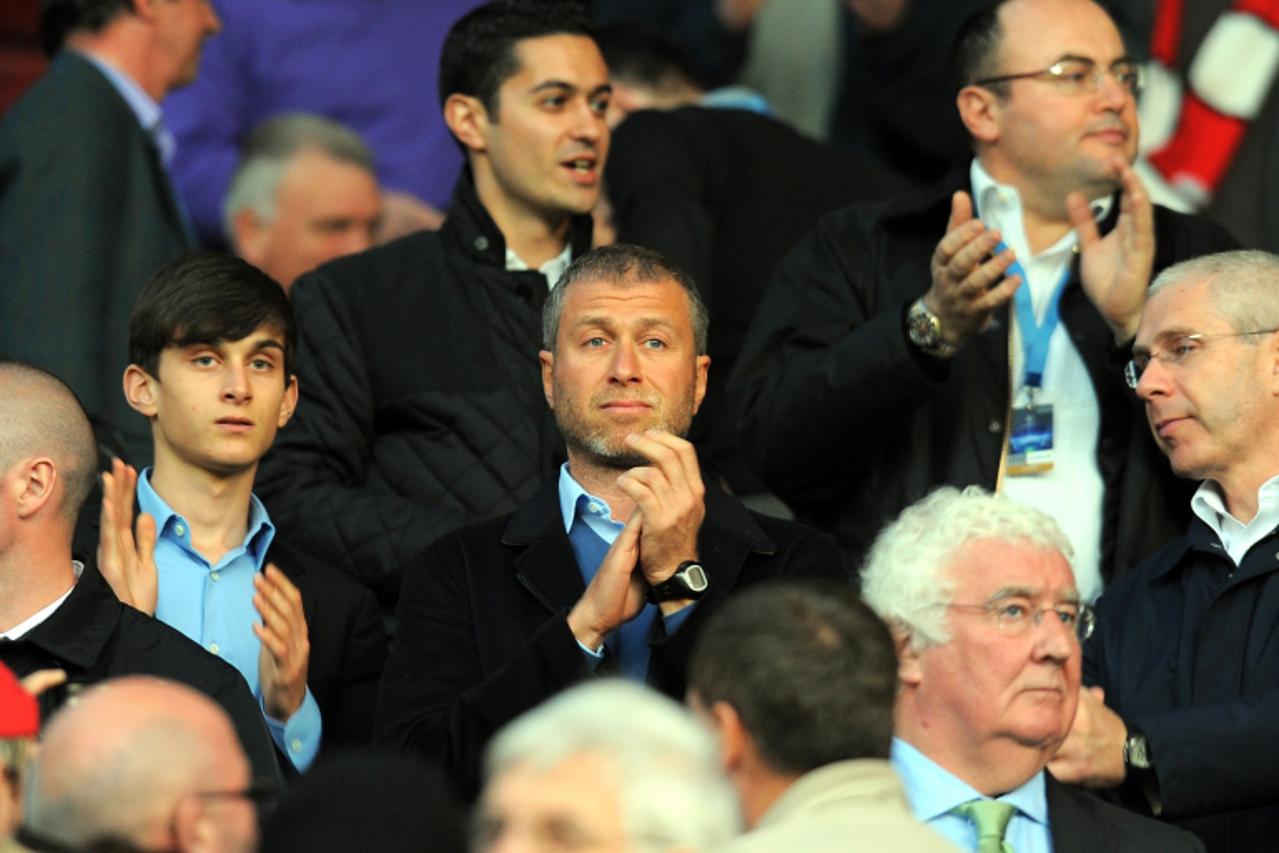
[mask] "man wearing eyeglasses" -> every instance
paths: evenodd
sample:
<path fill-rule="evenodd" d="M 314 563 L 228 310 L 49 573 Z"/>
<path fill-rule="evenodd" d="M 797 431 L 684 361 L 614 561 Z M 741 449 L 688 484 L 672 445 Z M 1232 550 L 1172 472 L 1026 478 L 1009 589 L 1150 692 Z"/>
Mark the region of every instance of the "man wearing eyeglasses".
<path fill-rule="evenodd" d="M 985 853 L 1040 853 L 1088 850 L 1163 853 L 1204 849 L 1191 835 L 1129 812 L 1060 783 L 1043 770 L 1070 730 L 1080 692 L 1081 643 L 1094 628 L 1092 609 L 1081 598 L 1069 558 L 1071 546 L 1058 526 L 1045 514 L 972 485 L 963 491 L 944 486 L 905 510 L 874 542 L 862 574 L 864 598 L 893 631 L 899 658 L 892 761 L 903 781 L 914 816 L 963 849 Z"/>
<path fill-rule="evenodd" d="M 926 195 L 902 196 L 875 208 L 848 208 L 824 219 L 778 268 L 750 333 L 731 387 L 738 395 L 743 445 L 767 484 L 805 520 L 833 531 L 855 559 L 891 515 L 940 484 L 980 484 L 1054 516 L 1074 546 L 1079 593 L 1085 600 L 1179 530 L 1185 502 L 1150 441 L 1114 369 L 1118 346 L 1131 340 L 1152 272 L 1182 259 L 1233 246 L 1218 226 L 1152 206 L 1131 167 L 1138 136 L 1135 101 L 1141 78 L 1106 11 L 1090 0 L 1006 0 L 970 18 L 956 39 L 955 65 L 962 84 L 956 102 L 976 154 L 969 168 Z"/>
<path fill-rule="evenodd" d="M 1131 807 L 1159 815 L 1199 834 L 1212 852 L 1273 849 L 1279 831 L 1279 535 L 1279 256 L 1242 250 L 1196 259 L 1168 268 L 1151 285 L 1126 375 L 1144 405 L 1150 428 L 1176 475 L 1202 482 L 1190 503 L 1193 516 L 1184 535 L 1165 546 L 1108 590 L 1099 603 L 1099 629 L 1085 650 L 1085 678 L 1098 692 L 1084 692 L 1072 733 L 1051 766 L 1055 774 L 1087 785 L 1111 788 Z"/>
<path fill-rule="evenodd" d="M 203 695 L 184 685 L 152 677 L 136 676 L 101 682 L 52 720 L 27 779 L 23 821 L 16 838 L 33 850 L 157 850 L 210 853 L 246 853 L 256 849 L 257 827 L 253 804 L 264 797 L 264 786 L 250 784 L 250 767 L 225 711 Z"/>

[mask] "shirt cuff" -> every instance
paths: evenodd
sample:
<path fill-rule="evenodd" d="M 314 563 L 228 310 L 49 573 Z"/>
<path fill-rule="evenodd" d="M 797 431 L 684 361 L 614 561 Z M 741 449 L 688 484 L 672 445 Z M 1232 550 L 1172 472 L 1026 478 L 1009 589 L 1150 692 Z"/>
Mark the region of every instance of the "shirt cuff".
<path fill-rule="evenodd" d="M 580 640 L 576 640 L 579 647 L 585 655 L 587 664 L 593 671 L 597 669 L 604 659 L 604 646 L 602 643 L 597 650 L 593 650 L 585 646 Z"/>
<path fill-rule="evenodd" d="M 308 687 L 302 703 L 287 722 L 281 722 L 267 715 L 263 706 L 263 714 L 272 739 L 279 749 L 288 757 L 294 768 L 300 772 L 305 772 L 313 762 L 319 748 L 322 734 L 322 722 L 319 707 Z"/>

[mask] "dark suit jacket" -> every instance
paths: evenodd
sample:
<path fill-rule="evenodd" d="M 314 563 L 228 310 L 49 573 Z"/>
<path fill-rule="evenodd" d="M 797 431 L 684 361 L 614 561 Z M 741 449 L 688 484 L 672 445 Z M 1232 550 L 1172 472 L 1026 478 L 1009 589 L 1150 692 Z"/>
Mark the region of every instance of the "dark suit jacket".
<path fill-rule="evenodd" d="M 149 136 L 123 98 L 99 70 L 74 52 L 63 50 L 40 80 L 5 114 L 0 126 L 0 321 L 0 355 L 33 363 L 58 375 L 72 387 L 88 411 L 122 432 L 135 463 L 151 458 L 151 438 L 146 421 L 130 409 L 121 392 L 121 376 L 127 364 L 127 323 L 138 291 L 159 266 L 195 246 L 184 227 L 168 178 Z"/>
<path fill-rule="evenodd" d="M 373 593 L 334 568 L 276 539 L 268 550 L 267 561 L 275 563 L 299 590 L 306 616 L 310 649 L 307 683 L 321 711 L 323 731 L 322 750 L 327 751 L 339 746 L 362 747 L 371 743 L 378 685 L 387 653 L 387 638 L 380 607 Z"/>
<path fill-rule="evenodd" d="M 1106 802 L 1091 794 L 1058 782 L 1049 775 L 1047 779 L 1046 792 L 1054 853 L 1203 853 L 1203 843 L 1195 836 L 1177 828 L 1136 814 Z"/>
<path fill-rule="evenodd" d="M 130 675 L 151 675 L 184 683 L 217 701 L 231 718 L 256 776 L 280 779 L 280 771 L 258 702 L 254 699 L 240 673 L 228 663 L 212 655 L 173 628 L 120 602 L 95 568 L 87 565 L 69 597 L 49 618 L 15 642 L 0 641 L 0 660 L 21 677 L 43 668 L 62 668 L 67 672 L 68 685 L 40 695 L 42 717 L 47 719 L 77 686 L 87 686 L 109 678 Z"/>
<path fill-rule="evenodd" d="M 455 775 L 462 790 L 472 793 L 478 788 L 480 755 L 489 737 L 506 722 L 569 685 L 594 675 L 565 618 L 585 588 L 561 515 L 556 482 L 551 481 L 515 513 L 460 529 L 442 538 L 408 568 L 399 603 L 396 642 L 384 674 L 378 702 L 376 740 L 443 762 Z M 705 519 L 699 537 L 699 556 L 712 580 L 712 588 L 676 632 L 667 636 L 659 619 L 650 637 L 648 684 L 674 697 L 683 698 L 686 667 L 694 640 L 703 621 L 736 590 L 763 580 L 806 577 L 847 577 L 839 548 L 829 536 L 802 526 L 749 512 L 736 499 L 708 484 Z"/>

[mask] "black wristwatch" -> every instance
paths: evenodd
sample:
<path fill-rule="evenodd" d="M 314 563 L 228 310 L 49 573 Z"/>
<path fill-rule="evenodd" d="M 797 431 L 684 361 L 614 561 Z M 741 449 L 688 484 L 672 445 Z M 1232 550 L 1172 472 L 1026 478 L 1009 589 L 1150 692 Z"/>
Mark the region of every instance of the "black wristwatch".
<path fill-rule="evenodd" d="M 926 354 L 940 358 L 949 358 L 957 352 L 958 348 L 942 339 L 940 318 L 930 310 L 921 298 L 912 303 L 908 310 L 906 321 L 906 329 L 909 340 Z"/>
<path fill-rule="evenodd" d="M 655 604 L 665 601 L 688 599 L 699 600 L 710 587 L 709 577 L 704 568 L 699 562 L 690 560 L 681 563 L 673 574 L 665 581 L 649 586 L 647 593 L 648 601 Z"/>

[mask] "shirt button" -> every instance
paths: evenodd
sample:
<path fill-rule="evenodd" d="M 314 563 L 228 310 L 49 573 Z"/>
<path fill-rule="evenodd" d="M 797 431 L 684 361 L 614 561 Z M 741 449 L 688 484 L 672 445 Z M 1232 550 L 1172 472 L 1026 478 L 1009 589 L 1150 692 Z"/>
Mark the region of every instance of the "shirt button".
<path fill-rule="evenodd" d="M 998 434 L 1002 429 L 1002 422 L 992 419 L 987 423 L 987 430 L 993 434 Z"/>
<path fill-rule="evenodd" d="M 291 749 L 296 752 L 301 750 L 303 745 L 301 740 L 295 737 L 290 744 Z"/>
<path fill-rule="evenodd" d="M 220 575 L 219 571 L 212 571 L 210 576 L 212 580 L 216 582 L 220 579 Z"/>
<path fill-rule="evenodd" d="M 181 536 L 185 535 L 185 528 L 182 524 L 178 524 L 174 526 L 174 531 L 176 535 Z"/>
<path fill-rule="evenodd" d="M 590 503 L 588 506 L 588 510 L 593 513 L 598 513 L 602 510 L 598 503 Z"/>
<path fill-rule="evenodd" d="M 486 251 L 489 247 L 489 240 L 484 236 L 477 236 L 474 241 L 473 244 L 476 250 L 481 252 Z"/>
<path fill-rule="evenodd" d="M 220 646 L 216 642 L 208 644 L 208 651 L 215 655 L 219 655 L 220 651 Z"/>

